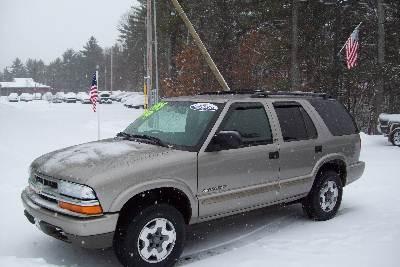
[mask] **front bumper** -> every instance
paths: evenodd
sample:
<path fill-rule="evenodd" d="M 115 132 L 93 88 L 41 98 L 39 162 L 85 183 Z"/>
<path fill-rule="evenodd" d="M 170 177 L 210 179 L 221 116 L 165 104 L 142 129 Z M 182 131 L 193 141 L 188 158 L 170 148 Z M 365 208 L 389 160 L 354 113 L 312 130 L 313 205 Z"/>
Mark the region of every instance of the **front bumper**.
<path fill-rule="evenodd" d="M 346 185 L 347 185 L 357 180 L 363 175 L 365 168 L 365 162 L 361 161 L 360 161 L 356 163 L 348 166 L 347 169 L 347 174 Z"/>
<path fill-rule="evenodd" d="M 35 223 L 39 228 L 40 230 L 49 235 L 66 242 L 72 243 L 85 248 L 96 248 L 94 249 L 111 247 L 118 218 L 118 214 L 106 214 L 100 217 L 92 217 L 80 218 L 62 214 L 56 212 L 42 207 L 33 202 L 26 190 L 24 190 L 21 195 L 22 200 L 25 210 L 25 215 L 31 223 Z"/>

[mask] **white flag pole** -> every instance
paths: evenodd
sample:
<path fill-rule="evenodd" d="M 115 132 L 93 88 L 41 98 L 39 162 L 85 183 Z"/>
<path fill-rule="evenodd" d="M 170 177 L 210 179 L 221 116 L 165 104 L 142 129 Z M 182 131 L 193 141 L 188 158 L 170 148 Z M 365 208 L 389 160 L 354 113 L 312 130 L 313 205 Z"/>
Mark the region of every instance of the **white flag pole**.
<path fill-rule="evenodd" d="M 99 72 L 100 71 L 96 70 L 96 80 L 97 84 L 98 98 L 96 105 L 97 106 L 96 108 L 98 124 L 98 140 L 102 139 L 101 138 L 100 131 L 100 103 L 99 99 L 100 97 L 99 91 L 100 93 L 99 88 Z"/>

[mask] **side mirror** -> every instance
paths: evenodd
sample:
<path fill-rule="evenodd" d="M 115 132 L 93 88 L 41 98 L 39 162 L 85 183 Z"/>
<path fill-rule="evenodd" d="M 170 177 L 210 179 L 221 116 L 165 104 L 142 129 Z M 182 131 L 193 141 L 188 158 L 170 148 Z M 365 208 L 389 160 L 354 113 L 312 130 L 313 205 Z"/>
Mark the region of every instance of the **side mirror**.
<path fill-rule="evenodd" d="M 212 151 L 219 151 L 223 150 L 236 149 L 242 146 L 243 143 L 242 138 L 239 132 L 235 131 L 221 131 L 214 136 L 210 144 L 211 146 L 209 150 Z"/>

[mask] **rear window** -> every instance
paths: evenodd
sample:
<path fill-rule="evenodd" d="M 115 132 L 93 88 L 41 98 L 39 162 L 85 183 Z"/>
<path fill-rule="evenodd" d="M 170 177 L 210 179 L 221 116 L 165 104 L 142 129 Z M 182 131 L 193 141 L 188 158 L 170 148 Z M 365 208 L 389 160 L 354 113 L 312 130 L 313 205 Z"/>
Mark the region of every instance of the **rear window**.
<path fill-rule="evenodd" d="M 359 132 L 356 124 L 352 116 L 348 112 L 342 104 L 335 100 L 330 100 L 310 99 L 309 101 L 319 114 L 330 131 L 334 136 L 339 136 L 355 134 Z"/>

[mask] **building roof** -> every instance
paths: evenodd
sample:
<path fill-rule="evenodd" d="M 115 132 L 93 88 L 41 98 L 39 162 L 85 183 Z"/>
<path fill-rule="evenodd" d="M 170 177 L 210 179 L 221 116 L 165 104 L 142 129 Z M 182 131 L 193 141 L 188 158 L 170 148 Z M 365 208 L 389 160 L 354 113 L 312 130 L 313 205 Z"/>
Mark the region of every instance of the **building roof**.
<path fill-rule="evenodd" d="M 14 77 L 13 82 L 0 82 L 0 87 L 5 88 L 49 88 L 51 87 L 34 81 L 33 78 L 15 78 Z"/>

